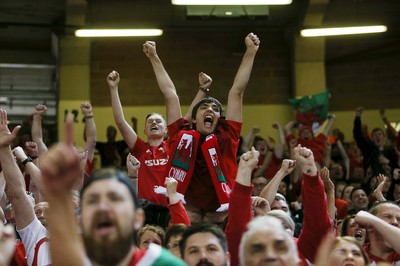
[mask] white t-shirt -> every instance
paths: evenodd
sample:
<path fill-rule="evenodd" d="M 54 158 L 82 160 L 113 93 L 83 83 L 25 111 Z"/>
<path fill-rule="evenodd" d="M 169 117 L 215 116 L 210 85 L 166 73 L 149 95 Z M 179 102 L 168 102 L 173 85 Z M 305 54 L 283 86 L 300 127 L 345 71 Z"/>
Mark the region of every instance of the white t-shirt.
<path fill-rule="evenodd" d="M 28 265 L 37 266 L 44 266 L 51 265 L 51 260 L 50 255 L 49 244 L 47 240 L 48 238 L 48 232 L 46 228 L 41 224 L 39 220 L 35 217 L 31 223 L 23 229 L 17 230 L 21 237 L 21 239 L 24 245 L 27 258 Z M 37 256 L 36 265 L 33 265 L 34 257 Z M 35 247 L 39 244 L 37 251 L 35 255 Z"/>

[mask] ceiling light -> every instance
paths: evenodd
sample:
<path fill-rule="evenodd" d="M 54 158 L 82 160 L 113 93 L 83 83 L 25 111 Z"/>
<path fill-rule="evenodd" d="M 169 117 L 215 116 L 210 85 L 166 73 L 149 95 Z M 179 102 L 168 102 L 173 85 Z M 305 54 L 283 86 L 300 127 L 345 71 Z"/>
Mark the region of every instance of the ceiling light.
<path fill-rule="evenodd" d="M 361 34 L 376 33 L 385 32 L 387 31 L 387 27 L 383 25 L 377 25 L 375 26 L 370 26 L 348 27 L 326 28 L 307 29 L 301 30 L 300 34 L 304 37 L 314 37 L 327 36 L 346 35 Z"/>
<path fill-rule="evenodd" d="M 149 36 L 161 36 L 164 32 L 160 29 L 83 29 L 79 30 L 75 30 L 75 36 L 78 37 L 128 37 Z"/>
<path fill-rule="evenodd" d="M 171 0 L 172 4 L 177 5 L 213 5 L 211 6 L 220 5 L 287 5 L 292 3 L 292 0 Z"/>

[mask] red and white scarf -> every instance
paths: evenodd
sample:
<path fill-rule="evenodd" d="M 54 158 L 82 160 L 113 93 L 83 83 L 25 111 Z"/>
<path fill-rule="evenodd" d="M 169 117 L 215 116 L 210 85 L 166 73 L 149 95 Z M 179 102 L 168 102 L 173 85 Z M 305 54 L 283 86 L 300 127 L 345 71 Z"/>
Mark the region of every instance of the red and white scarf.
<path fill-rule="evenodd" d="M 182 130 L 176 137 L 178 141 L 174 142 L 171 151 L 173 154 L 168 162 L 166 176 L 178 180 L 178 185 L 177 192 L 184 195 L 186 192 L 193 174 L 195 165 L 197 152 L 200 136 L 199 132 L 192 130 Z M 224 174 L 226 173 L 216 136 L 213 134 L 207 136 L 201 147 L 205 159 L 221 206 L 217 211 L 224 211 L 228 210 L 229 196 L 231 192 L 232 184 L 230 184 Z"/>

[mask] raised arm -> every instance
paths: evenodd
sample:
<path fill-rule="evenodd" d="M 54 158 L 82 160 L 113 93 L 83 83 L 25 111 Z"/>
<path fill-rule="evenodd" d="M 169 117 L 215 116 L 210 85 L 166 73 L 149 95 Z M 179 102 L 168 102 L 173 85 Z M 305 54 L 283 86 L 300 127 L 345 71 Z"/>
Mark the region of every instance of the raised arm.
<path fill-rule="evenodd" d="M 323 167 L 320 171 L 321 178 L 323 181 L 326 194 L 327 198 L 328 210 L 329 215 L 332 220 L 335 220 L 336 217 L 335 212 L 335 188 L 333 183 L 331 179 L 330 178 L 330 173 L 327 167 Z"/>
<path fill-rule="evenodd" d="M 188 215 L 185 208 L 182 203 L 177 192 L 178 181 L 173 178 L 166 177 L 165 182 L 164 184 L 166 188 L 169 201 L 169 203 L 168 207 L 170 211 L 171 216 L 171 220 L 173 224 L 184 224 L 189 226 L 191 223 Z"/>
<path fill-rule="evenodd" d="M 11 133 L 9 130 L 7 124 L 7 112 L 0 108 L 0 160 L 7 186 L 7 196 L 12 202 L 15 215 L 16 224 L 18 229 L 22 229 L 29 225 L 35 218 L 35 216 L 32 204 L 25 192 L 25 184 L 23 176 L 17 165 L 11 150 L 10 146 L 17 134 L 20 128 L 20 126 L 15 127 Z"/>
<path fill-rule="evenodd" d="M 323 131 L 323 133 L 325 136 L 329 136 L 332 128 L 335 121 L 336 117 L 335 115 L 329 114 L 328 117 L 328 121 Z"/>
<path fill-rule="evenodd" d="M 164 96 L 167 112 L 167 124 L 169 125 L 173 123 L 177 120 L 181 118 L 182 116 L 179 98 L 177 94 L 176 89 L 173 83 L 163 65 L 156 51 L 156 43 L 153 41 L 146 41 L 143 45 L 143 50 L 147 57 L 149 58 L 153 68 L 157 81 L 159 87 Z"/>
<path fill-rule="evenodd" d="M 203 72 L 199 72 L 199 89 L 195 97 L 192 101 L 186 114 L 184 118 L 190 123 L 191 123 L 192 117 L 192 111 L 194 107 L 199 101 L 205 97 L 210 90 L 211 84 L 212 84 L 212 80 L 210 76 Z"/>
<path fill-rule="evenodd" d="M 383 237 L 385 242 L 387 242 L 394 250 L 398 254 L 400 254 L 400 228 L 389 223 L 378 217 L 373 215 L 368 212 L 364 211 L 359 211 L 355 217 L 355 221 L 361 225 L 368 228 L 372 227 L 372 228 L 380 233 Z"/>
<path fill-rule="evenodd" d="M 396 139 L 397 133 L 395 129 L 387 118 L 384 108 L 379 110 L 380 116 L 386 127 L 387 136 L 391 141 L 395 141 Z"/>
<path fill-rule="evenodd" d="M 111 97 L 112 109 L 114 117 L 115 122 L 130 150 L 134 147 L 137 139 L 137 134 L 125 119 L 121 103 L 118 92 L 118 87 L 120 80 L 119 72 L 113 71 L 107 76 L 107 81 L 110 89 Z"/>
<path fill-rule="evenodd" d="M 262 130 L 259 127 L 255 126 L 253 126 L 253 127 L 249 133 L 244 137 L 243 141 L 243 145 L 246 145 L 246 151 L 248 151 L 251 147 L 252 146 L 251 142 L 255 135 L 259 133 Z"/>
<path fill-rule="evenodd" d="M 284 159 L 282 162 L 281 167 L 278 171 L 273 178 L 261 192 L 259 196 L 264 198 L 271 204 L 278 190 L 280 184 L 284 177 L 288 175 L 294 170 L 296 165 L 296 161 L 287 159 Z"/>
<path fill-rule="evenodd" d="M 138 171 L 141 165 L 139 160 L 134 156 L 130 153 L 129 153 L 126 160 L 127 172 L 128 177 L 130 178 L 136 190 L 137 193 L 138 191 Z"/>
<path fill-rule="evenodd" d="M 232 87 L 229 92 L 228 97 L 228 102 L 227 106 L 226 119 L 238 122 L 242 122 L 242 108 L 243 94 L 249 80 L 253 65 L 254 59 L 259 47 L 260 41 L 258 37 L 254 33 L 250 33 L 245 37 L 246 51 L 244 55 L 240 66 L 234 80 Z"/>
<path fill-rule="evenodd" d="M 284 131 L 280 124 L 276 122 L 271 126 L 278 131 L 278 137 L 279 141 L 278 142 L 275 146 L 274 152 L 275 156 L 279 159 L 282 159 L 283 157 L 284 150 L 286 145 L 286 139 Z"/>
<path fill-rule="evenodd" d="M 85 150 L 88 154 L 88 158 L 87 159 L 91 162 L 93 162 L 94 156 L 94 152 L 96 144 L 96 126 L 94 120 L 92 107 L 90 103 L 84 102 L 79 105 L 84 116 L 85 122 L 85 138 L 86 136 Z"/>
<path fill-rule="evenodd" d="M 340 139 L 337 139 L 336 142 L 338 149 L 344 163 L 345 168 L 346 172 L 345 180 L 349 180 L 350 176 L 350 160 L 346 151 Z"/>
<path fill-rule="evenodd" d="M 81 171 L 78 153 L 73 145 L 72 121 L 67 119 L 66 126 L 65 141 L 54 146 L 44 155 L 41 165 L 41 169 L 43 176 L 43 181 L 46 192 L 46 197 L 51 207 L 51 210 L 48 215 L 48 228 L 51 236 L 50 247 L 51 258 L 54 265 L 84 265 L 84 261 L 85 255 L 83 243 L 78 233 L 77 223 L 75 217 L 71 190 L 76 182 L 81 178 Z"/>
<path fill-rule="evenodd" d="M 35 108 L 35 110 L 33 115 L 32 130 L 31 128 L 32 139 L 38 146 L 39 156 L 47 151 L 47 147 L 44 142 L 43 140 L 42 129 L 42 120 L 44 115 L 47 110 L 47 106 L 40 104 L 38 104 Z"/>
<path fill-rule="evenodd" d="M 30 157 L 25 154 L 24 150 L 20 147 L 19 146 L 13 149 L 13 153 L 18 161 L 22 163 L 24 165 L 25 169 L 29 174 L 39 193 L 38 198 L 41 201 L 43 198 L 44 193 L 43 188 L 43 186 L 41 178 L 41 173 L 39 168 L 35 165 Z"/>
<path fill-rule="evenodd" d="M 241 155 L 236 178 L 236 182 L 229 199 L 228 222 L 225 232 L 228 240 L 228 249 L 231 255 L 231 265 L 239 265 L 239 246 L 242 235 L 247 229 L 247 224 L 252 218 L 252 200 L 251 193 L 252 189 L 251 180 L 251 174 L 253 170 L 257 165 L 259 156 L 259 152 L 252 147 L 251 150 Z"/>

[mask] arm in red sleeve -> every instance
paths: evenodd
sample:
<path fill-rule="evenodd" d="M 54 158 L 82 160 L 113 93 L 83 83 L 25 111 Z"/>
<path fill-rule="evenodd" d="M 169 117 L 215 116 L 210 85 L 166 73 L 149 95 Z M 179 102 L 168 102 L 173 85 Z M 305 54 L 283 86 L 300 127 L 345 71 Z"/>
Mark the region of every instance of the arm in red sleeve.
<path fill-rule="evenodd" d="M 324 189 L 323 181 L 321 179 L 319 175 L 311 176 L 303 174 L 302 195 L 304 214 L 303 227 L 298 242 L 299 252 L 307 259 L 313 262 L 318 248 L 323 238 L 327 233 L 332 231 L 332 225 L 328 213 L 327 201 Z"/>
<path fill-rule="evenodd" d="M 241 238 L 244 233 L 247 229 L 247 224 L 252 218 L 252 201 L 251 196 L 252 186 L 245 186 L 240 184 L 236 182 L 231 194 L 230 193 L 228 216 L 228 223 L 225 231 L 228 243 L 228 249 L 231 255 L 231 266 L 239 266 L 239 246 Z"/>
<path fill-rule="evenodd" d="M 173 204 L 169 204 L 168 206 L 171 216 L 171 220 L 173 224 L 184 224 L 190 227 L 191 223 L 185 208 L 184 207 L 181 201 L 176 202 L 178 203 Z"/>

